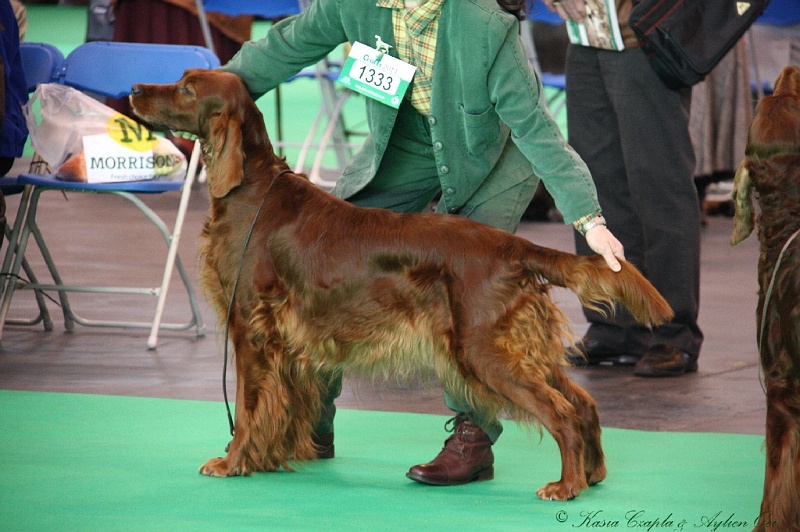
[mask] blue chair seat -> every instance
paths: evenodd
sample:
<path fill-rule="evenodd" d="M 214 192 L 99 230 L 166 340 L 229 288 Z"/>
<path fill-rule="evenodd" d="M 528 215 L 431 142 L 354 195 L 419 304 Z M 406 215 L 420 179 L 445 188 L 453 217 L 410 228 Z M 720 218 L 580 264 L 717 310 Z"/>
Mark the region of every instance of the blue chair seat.
<path fill-rule="evenodd" d="M 562 90 L 562 91 L 566 89 L 566 78 L 564 74 L 558 74 L 547 72 L 540 73 L 540 78 L 544 86 L 549 87 L 556 89 Z"/>
<path fill-rule="evenodd" d="M 155 180 L 106 183 L 92 183 L 65 181 L 56 178 L 55 174 L 21 174 L 17 180 L 20 185 L 31 185 L 39 187 L 47 187 L 70 191 L 102 192 L 119 191 L 141 194 L 153 194 L 180 190 L 184 183 L 182 180 L 178 181 Z"/>
<path fill-rule="evenodd" d="M 3 193 L 5 195 L 21 194 L 24 189 L 24 185 L 19 182 L 17 177 L 0 177 L 0 189 Z"/>

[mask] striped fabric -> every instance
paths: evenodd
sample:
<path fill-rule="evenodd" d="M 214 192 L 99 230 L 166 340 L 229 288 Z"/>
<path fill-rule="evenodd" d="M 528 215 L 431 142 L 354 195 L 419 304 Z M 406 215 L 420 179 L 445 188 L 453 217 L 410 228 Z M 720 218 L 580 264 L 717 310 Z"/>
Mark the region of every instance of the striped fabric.
<path fill-rule="evenodd" d="M 392 9 L 395 40 L 397 44 L 399 58 L 417 67 L 413 82 L 407 94 L 413 106 L 421 113 L 427 115 L 430 111 L 431 89 L 431 82 L 437 42 L 438 20 L 444 0 L 423 0 L 419 2 L 412 2 L 401 0 L 378 0 L 377 6 Z"/>

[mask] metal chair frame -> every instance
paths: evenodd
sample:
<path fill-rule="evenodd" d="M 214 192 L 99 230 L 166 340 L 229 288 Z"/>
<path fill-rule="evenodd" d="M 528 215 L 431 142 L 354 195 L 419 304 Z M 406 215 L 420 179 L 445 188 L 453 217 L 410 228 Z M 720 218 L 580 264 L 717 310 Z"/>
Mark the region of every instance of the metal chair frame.
<path fill-rule="evenodd" d="M 800 24 L 800 3 L 795 0 L 772 0 L 761 15 L 753 25 L 786 26 Z M 772 94 L 774 80 L 763 79 L 759 67 L 754 34 L 751 27 L 747 34 L 749 57 L 752 64 L 752 72 L 755 78 L 751 82 L 751 86 L 756 102 L 766 94 Z"/>
<path fill-rule="evenodd" d="M 283 138 L 280 87 L 275 88 L 277 135 L 273 143 L 281 154 L 283 148 L 292 147 L 300 148 L 293 170 L 299 173 L 306 172 L 310 180 L 322 188 L 329 189 L 335 185 L 335 180 L 327 179 L 322 175 L 324 156 L 330 150 L 334 150 L 337 164 L 336 171 L 340 174 L 352 156 L 354 150 L 359 144 L 351 141 L 351 137 L 360 134 L 348 129 L 345 124 L 343 114 L 345 104 L 353 92 L 336 86 L 340 65 L 336 62 L 325 59 L 312 67 L 300 72 L 286 82 L 290 83 L 302 79 L 316 80 L 320 87 L 322 102 L 305 137 L 302 142 L 286 142 Z M 270 2 L 255 0 L 241 0 L 237 2 L 227 2 L 223 0 L 195 0 L 197 10 L 206 46 L 213 50 L 213 43 L 206 15 L 206 11 L 213 11 L 232 16 L 247 14 L 274 21 L 299 13 L 310 5 L 312 0 L 277 0 Z M 316 151 L 309 166 L 308 162 L 314 149 Z"/>
<path fill-rule="evenodd" d="M 522 22 L 522 40 L 534 70 L 538 73 L 544 87 L 547 87 L 554 90 L 553 94 L 547 99 L 547 106 L 553 116 L 557 116 L 566 106 L 566 79 L 564 73 L 543 72 L 539 62 L 533 36 L 532 22 L 539 22 L 556 25 L 564 23 L 557 14 L 550 12 L 540 0 L 528 0 L 527 18 Z"/>
<path fill-rule="evenodd" d="M 20 42 L 20 55 L 26 81 L 26 89 L 29 94 L 33 93 L 39 84 L 55 81 L 62 68 L 65 59 L 63 53 L 54 45 L 48 43 L 24 42 Z M 18 248 L 18 239 L 25 212 L 18 212 L 13 224 L 5 227 L 5 234 L 8 244 L 3 260 L 0 281 L 0 302 L 8 286 L 16 280 L 10 274 L 10 268 Z M 38 315 L 32 318 L 22 318 L 6 319 L 5 323 L 30 326 L 42 322 L 45 330 L 52 330 L 53 324 L 41 290 L 36 290 L 34 294 L 38 309 Z M 5 196 L 21 194 L 20 211 L 28 205 L 31 190 L 19 182 L 18 176 L 5 176 L 0 179 L 0 188 Z M 35 273 L 23 255 L 20 262 L 22 270 L 31 282 L 38 283 Z M 35 153 L 28 169 L 32 173 L 42 170 L 43 162 Z"/>
<path fill-rule="evenodd" d="M 189 163 L 185 181 L 140 181 L 96 184 L 60 181 L 52 174 L 21 174 L 18 179 L 29 196 L 18 212 L 21 228 L 10 273 L 11 279 L 6 288 L 0 308 L 0 333 L 5 322 L 15 288 L 58 292 L 67 330 L 72 330 L 75 323 L 86 326 L 150 329 L 147 348 L 156 349 L 159 330 L 186 330 L 194 327 L 198 337 L 206 334 L 193 286 L 177 252 L 183 223 L 200 157 L 200 142 L 196 142 Z M 39 198 L 45 191 L 76 192 L 115 195 L 125 199 L 138 209 L 161 232 L 168 249 L 166 262 L 159 286 L 146 288 L 123 286 L 112 287 L 68 284 L 62 281 L 36 220 Z M 115 98 L 126 96 L 134 83 L 170 83 L 179 79 L 186 68 L 216 68 L 220 63 L 213 53 L 202 47 L 174 45 L 106 42 L 91 42 L 79 46 L 67 56 L 56 82 L 99 96 Z M 157 296 L 156 308 L 152 322 L 142 322 L 88 319 L 77 314 L 70 305 L 67 292 L 88 292 L 106 294 L 133 294 Z M 171 276 L 176 268 L 188 294 L 191 316 L 185 323 L 165 323 L 162 318 Z M 18 282 L 18 274 L 31 234 L 38 245 L 54 283 Z M 181 196 L 174 224 L 171 231 L 161 218 L 138 195 L 180 191 Z"/>

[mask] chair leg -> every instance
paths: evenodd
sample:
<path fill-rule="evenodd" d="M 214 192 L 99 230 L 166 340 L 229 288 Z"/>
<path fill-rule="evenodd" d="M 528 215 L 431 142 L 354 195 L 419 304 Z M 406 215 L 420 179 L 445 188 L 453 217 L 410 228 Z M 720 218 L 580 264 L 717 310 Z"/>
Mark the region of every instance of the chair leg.
<path fill-rule="evenodd" d="M 17 286 L 16 280 L 19 276 L 19 272 L 25 262 L 25 253 L 31 233 L 30 220 L 29 215 L 35 215 L 39 192 L 32 187 L 25 187 L 28 202 L 24 219 L 16 246 L 16 251 L 8 275 L 8 280 L 5 285 L 2 304 L 0 304 L 0 338 L 8 317 L 8 312 L 11 305 L 11 299 Z M 42 299 L 40 291 L 37 291 L 40 312 L 46 314 L 45 328 L 48 330 L 52 329 L 52 322 Z M 45 260 L 49 267 L 52 261 L 49 253 L 43 241 L 34 232 L 34 236 Z M 33 273 L 27 266 L 24 271 L 34 279 Z M 58 282 L 58 272 L 51 269 L 51 274 L 55 273 L 54 281 Z M 65 324 L 67 319 L 65 315 Z"/>
<path fill-rule="evenodd" d="M 163 289 L 153 288 L 83 286 L 64 285 L 36 221 L 39 195 L 47 188 L 35 187 L 31 196 L 27 216 L 20 235 L 18 253 L 15 257 L 10 272 L 16 276 L 19 271 L 26 247 L 32 234 L 39 247 L 42 255 L 53 279 L 54 284 L 27 283 L 23 288 L 44 291 L 58 291 L 67 330 L 72 331 L 75 323 L 86 326 L 132 328 L 145 328 L 153 330 L 154 322 L 131 322 L 87 319 L 79 315 L 72 310 L 67 293 L 76 291 L 94 293 L 119 294 L 155 295 L 162 299 L 166 297 L 168 283 L 162 281 Z M 173 268 L 177 269 L 186 288 L 192 313 L 192 318 L 185 323 L 163 323 L 159 316 L 155 326 L 159 329 L 176 330 L 185 330 L 194 326 L 199 337 L 205 335 L 205 328 L 190 278 L 177 254 L 179 239 L 173 237 L 163 220 L 136 195 L 128 192 L 115 191 L 110 193 L 119 196 L 131 202 L 152 222 L 161 233 L 168 248 L 173 247 L 174 251 L 173 267 L 166 269 L 165 276 L 168 280 Z M 11 285 L 4 295 L 0 307 L 0 321 L 6 317 L 15 286 Z M 183 218 L 188 207 L 188 195 L 192 185 L 191 180 L 185 183 L 183 213 L 179 215 Z M 175 221 L 182 224 L 183 219 Z"/>
<path fill-rule="evenodd" d="M 32 191 L 32 187 L 26 186 L 23 190 L 14 222 L 10 228 L 6 226 L 5 232 L 8 242 L 8 246 L 5 253 L 1 271 L 4 276 L 0 285 L 0 294 L 4 294 L 6 283 L 11 282 L 10 271 L 10 267 L 17 252 L 17 246 L 20 233 L 21 227 L 26 215 Z"/>
<path fill-rule="evenodd" d="M 168 241 L 168 254 L 158 298 L 155 314 L 147 344 L 149 349 L 156 349 L 159 331 L 165 305 L 172 272 L 177 263 L 178 269 L 184 281 L 189 297 L 198 336 L 203 336 L 204 328 L 201 315 L 197 309 L 194 292 L 177 254 L 180 239 L 186 211 L 197 171 L 198 162 L 200 157 L 200 141 L 195 141 L 184 184 L 181 193 L 180 203 L 171 237 Z"/>
<path fill-rule="evenodd" d="M 330 133 L 320 141 L 320 152 L 324 152 L 327 147 L 323 143 L 327 144 L 332 136 L 334 140 L 334 147 L 340 171 L 344 169 L 350 158 L 352 152 L 347 148 L 348 137 L 342 114 L 344 104 L 351 93 L 348 89 L 337 90 L 335 82 L 328 77 L 321 65 L 317 65 L 318 75 L 321 85 L 321 90 L 324 103 L 324 108 L 327 113 Z M 322 157 L 318 156 L 320 163 Z"/>
<path fill-rule="evenodd" d="M 4 323 L 0 324 L 0 339 L 2 336 L 2 325 L 7 324 L 29 326 L 42 322 L 46 331 L 53 330 L 53 324 L 45 300 L 42 290 L 34 290 L 34 295 L 40 313 L 35 318 L 25 319 L 14 319 L 6 318 Z M 14 231 L 6 227 L 5 233 L 9 244 L 4 261 L 2 285 L 0 288 L 0 295 L 4 294 L 6 285 L 12 283 L 16 283 L 18 276 L 12 276 L 8 269 L 18 248 L 18 243 L 15 236 L 19 234 L 19 231 Z M 27 279 L 34 283 L 38 283 L 35 273 L 23 255 L 21 263 L 21 268 L 25 273 Z"/>
<path fill-rule="evenodd" d="M 344 105 L 350 95 L 349 91 L 340 91 L 336 89 L 335 82 L 327 75 L 325 63 L 320 63 L 316 65 L 316 73 L 315 77 L 320 86 L 322 103 L 303 142 L 294 168 L 295 172 L 303 172 L 312 146 L 315 146 L 317 151 L 308 174 L 311 181 L 324 188 L 332 188 L 335 182 L 322 179 L 320 173 L 323 159 L 327 151 L 332 148 L 335 152 L 340 171 L 344 169 L 352 154 L 349 139 L 349 135 L 344 123 L 342 114 Z M 323 116 L 328 121 L 319 141 L 315 143 L 315 138 L 320 129 Z"/>
<path fill-rule="evenodd" d="M 318 186 L 329 189 L 335 185 L 335 181 L 331 181 L 323 179 L 320 174 L 323 159 L 329 142 L 334 136 L 334 147 L 337 148 L 337 153 L 341 161 L 341 156 L 338 152 L 345 146 L 346 140 L 341 121 L 342 108 L 350 94 L 345 94 L 340 96 L 329 118 L 327 126 L 320 139 L 317 153 L 314 160 L 313 165 L 309 174 L 309 179 Z"/>
<path fill-rule="evenodd" d="M 34 187 L 20 238 L 18 254 L 23 257 L 31 234 L 34 238 L 54 283 L 52 289 L 57 290 L 59 286 L 63 286 L 63 282 L 53 260 L 43 235 L 36 222 L 36 215 L 38 211 L 38 202 L 43 189 Z M 59 290 L 58 293 L 66 331 L 74 331 L 75 318 L 66 292 Z M 35 290 L 40 289 L 38 284 L 30 283 L 30 287 Z M 4 299 L 4 307 L 10 306 L 10 294 L 8 294 L 8 305 Z M 15 264 L 14 274 L 19 273 L 19 265 Z M 0 314 L 0 318 L 5 318 L 6 314 Z M 7 314 L 8 308 L 3 308 Z"/>

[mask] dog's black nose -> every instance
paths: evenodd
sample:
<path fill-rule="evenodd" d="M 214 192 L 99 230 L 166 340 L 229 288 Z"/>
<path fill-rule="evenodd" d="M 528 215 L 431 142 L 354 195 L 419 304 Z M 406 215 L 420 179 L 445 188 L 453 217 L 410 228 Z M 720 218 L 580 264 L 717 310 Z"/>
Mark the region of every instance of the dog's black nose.
<path fill-rule="evenodd" d="M 131 95 L 138 95 L 142 93 L 142 89 L 140 84 L 135 84 L 132 86 Z"/>

